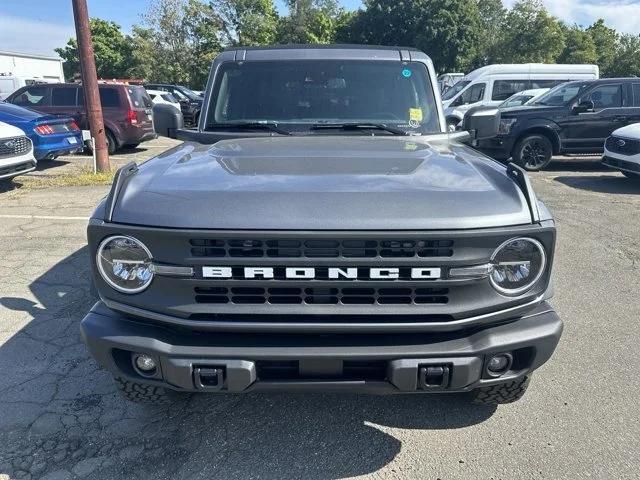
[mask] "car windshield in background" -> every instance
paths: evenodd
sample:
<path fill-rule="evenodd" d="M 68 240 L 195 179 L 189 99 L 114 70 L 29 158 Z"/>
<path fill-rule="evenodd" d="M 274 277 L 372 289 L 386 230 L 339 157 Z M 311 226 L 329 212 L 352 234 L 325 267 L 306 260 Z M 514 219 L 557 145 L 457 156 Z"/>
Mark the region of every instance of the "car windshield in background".
<path fill-rule="evenodd" d="M 180 85 L 179 90 L 184 96 L 193 101 L 202 100 L 202 97 L 197 94 L 193 91 L 186 87 Z"/>
<path fill-rule="evenodd" d="M 217 100 L 210 107 L 207 124 L 209 129 L 214 129 L 219 125 L 268 123 L 282 126 L 291 131 L 309 130 L 314 126 L 322 125 L 363 124 L 394 127 L 417 133 L 440 133 L 436 103 L 427 70 L 422 63 L 410 62 L 339 60 L 314 61 L 296 60 L 295 61 L 231 62 L 222 65 L 212 98 Z M 379 128 L 376 133 L 385 131 Z"/>
<path fill-rule="evenodd" d="M 585 83 L 566 83 L 568 84 L 559 85 L 540 97 L 539 99 L 532 103 L 532 105 L 559 106 L 563 106 L 574 100 L 589 84 Z"/>
<path fill-rule="evenodd" d="M 472 82 L 468 81 L 459 81 L 451 87 L 445 91 L 441 98 L 444 100 L 448 100 L 453 98 L 468 85 Z"/>

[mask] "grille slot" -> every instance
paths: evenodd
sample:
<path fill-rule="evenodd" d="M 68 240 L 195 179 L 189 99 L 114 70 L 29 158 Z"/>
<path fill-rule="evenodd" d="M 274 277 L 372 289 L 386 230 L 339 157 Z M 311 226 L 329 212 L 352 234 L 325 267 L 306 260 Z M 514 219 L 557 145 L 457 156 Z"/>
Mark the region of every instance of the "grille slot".
<path fill-rule="evenodd" d="M 31 148 L 31 142 L 28 137 L 24 136 L 20 137 L 7 138 L 0 140 L 0 157 L 9 157 L 23 155 L 29 152 Z"/>
<path fill-rule="evenodd" d="M 397 240 L 345 239 L 313 240 L 281 239 L 264 240 L 254 239 L 190 239 L 191 256 L 217 258 L 226 257 L 239 258 L 377 258 L 449 257 L 453 255 L 453 241 L 445 239 L 439 240 Z"/>
<path fill-rule="evenodd" d="M 293 288 L 231 287 L 195 287 L 195 302 L 203 304 L 225 304 L 230 303 L 244 305 L 248 304 L 259 305 L 263 304 L 280 305 L 298 305 L 302 304 L 317 305 L 413 305 L 436 304 L 444 304 L 448 303 L 449 288 L 416 288 L 400 287 L 370 288 L 341 288 L 323 287 Z"/>

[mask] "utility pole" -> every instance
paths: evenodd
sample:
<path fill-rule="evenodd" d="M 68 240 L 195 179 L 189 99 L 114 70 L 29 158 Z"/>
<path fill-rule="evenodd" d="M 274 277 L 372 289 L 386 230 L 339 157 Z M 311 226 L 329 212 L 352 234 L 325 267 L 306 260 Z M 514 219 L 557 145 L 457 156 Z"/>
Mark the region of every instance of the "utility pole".
<path fill-rule="evenodd" d="M 72 0 L 78 49 L 84 94 L 91 135 L 94 140 L 94 149 L 97 171 L 102 172 L 110 171 L 110 167 L 104 123 L 99 93 L 93 46 L 91 37 L 87 1 L 83 0 Z"/>

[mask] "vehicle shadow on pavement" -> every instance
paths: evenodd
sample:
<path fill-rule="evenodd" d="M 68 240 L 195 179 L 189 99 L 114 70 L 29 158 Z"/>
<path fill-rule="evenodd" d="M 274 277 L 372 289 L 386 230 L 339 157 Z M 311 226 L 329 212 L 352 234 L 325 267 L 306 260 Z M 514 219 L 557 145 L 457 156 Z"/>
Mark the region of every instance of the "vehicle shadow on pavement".
<path fill-rule="evenodd" d="M 555 180 L 567 186 L 578 189 L 593 192 L 611 194 L 636 195 L 640 195 L 640 179 L 627 178 L 621 174 L 610 174 L 612 175 L 590 176 L 581 175 L 573 176 L 561 176 L 555 177 Z"/>
<path fill-rule="evenodd" d="M 89 356 L 79 335 L 79 321 L 95 301 L 90 294 L 87 250 L 84 246 L 28 285 L 37 302 L 25 298 L 9 297 L 0 298 L 1 307 L 29 316 L 30 322 L 0 346 L 0 475 L 7 474 L 12 478 L 134 478 L 138 479 L 183 478 L 311 478 L 334 479 L 374 473 L 389 463 L 401 452 L 402 442 L 392 435 L 392 429 L 457 429 L 483 422 L 495 412 L 495 407 L 473 407 L 466 397 L 453 395 L 427 396 L 416 395 L 383 397 L 359 395 L 307 394 L 193 395 L 161 408 L 128 403 L 118 395 L 109 373 L 99 368 Z M 425 451 L 436 447 L 424 444 Z"/>

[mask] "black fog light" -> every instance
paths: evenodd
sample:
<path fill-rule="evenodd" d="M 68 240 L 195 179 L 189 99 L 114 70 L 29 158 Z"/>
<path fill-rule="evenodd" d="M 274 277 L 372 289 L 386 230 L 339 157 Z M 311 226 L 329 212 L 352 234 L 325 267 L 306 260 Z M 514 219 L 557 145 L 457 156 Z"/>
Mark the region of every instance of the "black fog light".
<path fill-rule="evenodd" d="M 489 358 L 487 362 L 486 369 L 488 374 L 492 376 L 497 377 L 503 375 L 510 367 L 512 363 L 512 358 L 511 354 L 506 353 L 502 353 L 493 356 Z"/>
<path fill-rule="evenodd" d="M 143 375 L 147 376 L 151 376 L 155 374 L 157 369 L 157 361 L 151 356 L 144 354 L 135 354 L 133 360 L 134 365 L 139 372 Z"/>

